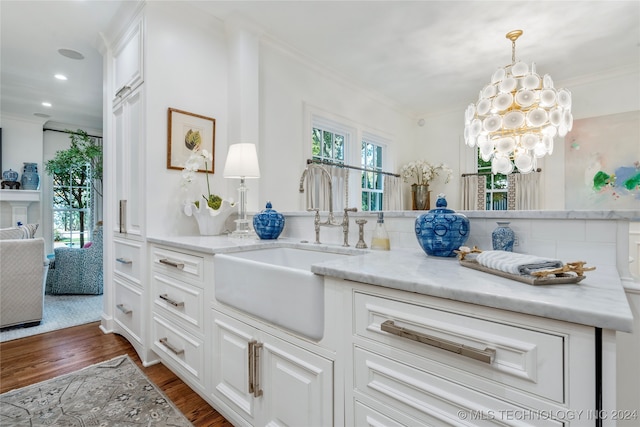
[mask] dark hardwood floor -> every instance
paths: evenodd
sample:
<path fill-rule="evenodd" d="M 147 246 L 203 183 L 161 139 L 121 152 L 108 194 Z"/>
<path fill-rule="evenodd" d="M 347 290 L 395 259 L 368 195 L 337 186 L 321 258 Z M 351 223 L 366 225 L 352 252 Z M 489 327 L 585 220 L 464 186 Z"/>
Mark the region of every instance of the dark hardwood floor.
<path fill-rule="evenodd" d="M 39 382 L 95 364 L 127 353 L 151 380 L 158 386 L 195 426 L 231 427 L 232 425 L 164 365 L 157 364 L 144 369 L 136 352 L 126 339 L 116 334 L 104 334 L 99 328 L 99 322 L 88 324 L 0 343 L 0 393 Z"/>

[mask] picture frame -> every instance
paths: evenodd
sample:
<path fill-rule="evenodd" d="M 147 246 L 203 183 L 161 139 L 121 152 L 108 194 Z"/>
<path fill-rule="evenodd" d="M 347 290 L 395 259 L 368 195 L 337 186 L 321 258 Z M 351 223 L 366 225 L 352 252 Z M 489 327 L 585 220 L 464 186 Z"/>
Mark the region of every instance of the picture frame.
<path fill-rule="evenodd" d="M 182 170 L 193 151 L 206 149 L 213 157 L 211 164 L 207 164 L 207 170 L 198 168 L 198 172 L 203 172 L 214 173 L 215 155 L 215 138 L 216 122 L 215 118 L 208 117 L 201 115 L 188 112 L 173 108 L 168 108 L 168 137 L 167 160 L 167 169 L 171 169 Z"/>

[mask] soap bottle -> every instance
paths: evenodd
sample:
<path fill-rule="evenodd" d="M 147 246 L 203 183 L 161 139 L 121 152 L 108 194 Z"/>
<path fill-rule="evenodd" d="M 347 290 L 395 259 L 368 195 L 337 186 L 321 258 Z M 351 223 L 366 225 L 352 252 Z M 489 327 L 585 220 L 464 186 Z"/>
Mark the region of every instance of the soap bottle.
<path fill-rule="evenodd" d="M 379 212 L 377 222 L 374 231 L 371 244 L 371 249 L 384 250 L 390 250 L 390 244 L 389 237 L 384 224 L 384 216 L 383 212 Z"/>

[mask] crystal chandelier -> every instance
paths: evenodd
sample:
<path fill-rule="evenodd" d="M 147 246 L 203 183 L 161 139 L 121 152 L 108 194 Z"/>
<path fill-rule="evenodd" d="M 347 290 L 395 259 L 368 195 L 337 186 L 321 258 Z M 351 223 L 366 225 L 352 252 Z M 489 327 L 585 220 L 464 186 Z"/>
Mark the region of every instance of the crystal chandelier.
<path fill-rule="evenodd" d="M 572 129 L 573 119 L 571 112 L 571 93 L 566 89 L 555 89 L 551 77 L 547 74 L 541 77 L 536 73 L 535 62 L 530 66 L 515 59 L 515 41 L 523 34 L 523 30 L 515 30 L 506 34 L 506 38 L 512 41 L 512 64 L 497 69 L 490 81 L 480 92 L 477 103 L 472 103 L 466 108 L 464 136 L 466 144 L 471 147 L 478 146 L 481 158 L 485 161 L 491 160 L 492 173 L 509 174 L 514 171 L 514 166 L 520 173 L 528 173 L 536 169 L 536 159 L 552 153 L 555 136 L 563 137 Z"/>

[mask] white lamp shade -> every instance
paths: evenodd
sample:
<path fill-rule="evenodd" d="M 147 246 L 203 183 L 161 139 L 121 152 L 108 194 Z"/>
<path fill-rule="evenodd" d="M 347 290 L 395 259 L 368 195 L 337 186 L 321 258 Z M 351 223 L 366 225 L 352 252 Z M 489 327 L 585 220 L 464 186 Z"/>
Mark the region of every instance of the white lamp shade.
<path fill-rule="evenodd" d="M 238 143 L 230 146 L 226 160 L 223 175 L 226 178 L 260 178 L 260 173 L 259 166 L 255 144 L 249 143 Z"/>

